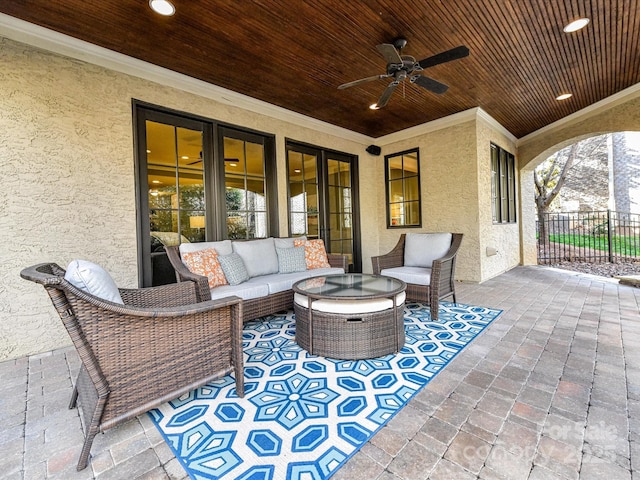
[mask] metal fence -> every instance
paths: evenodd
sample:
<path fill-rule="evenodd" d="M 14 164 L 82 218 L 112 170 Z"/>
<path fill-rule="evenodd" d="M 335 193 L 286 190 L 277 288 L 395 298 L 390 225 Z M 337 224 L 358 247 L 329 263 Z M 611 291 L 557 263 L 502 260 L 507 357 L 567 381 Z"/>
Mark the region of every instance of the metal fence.
<path fill-rule="evenodd" d="M 544 214 L 543 224 L 536 222 L 538 241 L 538 264 L 553 263 L 565 261 L 588 262 L 613 262 L 640 261 L 640 215 L 630 213 L 607 210 L 605 211 L 550 213 Z"/>

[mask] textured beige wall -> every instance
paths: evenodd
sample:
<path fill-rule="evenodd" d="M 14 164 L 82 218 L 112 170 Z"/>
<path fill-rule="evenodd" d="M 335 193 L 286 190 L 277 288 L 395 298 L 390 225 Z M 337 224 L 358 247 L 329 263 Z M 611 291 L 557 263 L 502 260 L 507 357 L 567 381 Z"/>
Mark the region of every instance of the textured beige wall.
<path fill-rule="evenodd" d="M 518 215 L 516 224 L 493 224 L 491 197 L 491 142 L 516 156 L 516 172 L 518 166 L 515 142 L 510 138 L 493 127 L 483 118 L 479 117 L 477 124 L 478 177 L 477 182 L 479 195 L 478 200 L 479 230 L 479 250 L 477 254 L 481 264 L 482 281 L 500 274 L 520 264 L 520 233 L 519 224 L 522 218 Z M 487 256 L 487 247 L 496 249 L 497 255 Z M 516 191 L 518 191 L 518 181 L 516 177 Z"/>
<path fill-rule="evenodd" d="M 380 234 L 380 252 L 385 253 L 394 247 L 401 233 L 416 232 L 456 232 L 466 234 L 458 258 L 456 277 L 461 280 L 470 281 L 480 281 L 482 277 L 481 266 L 478 256 L 479 247 L 478 188 L 476 133 L 476 121 L 468 121 L 459 125 L 451 126 L 385 145 L 378 161 L 376 188 L 383 193 L 378 199 L 378 214 L 382 230 Z M 422 203 L 422 228 L 386 228 L 384 181 L 384 156 L 413 148 L 419 148 Z"/>
<path fill-rule="evenodd" d="M 518 151 L 520 162 L 520 168 L 532 170 L 547 157 L 558 150 L 579 140 L 600 134 L 623 131 L 640 131 L 640 88 L 636 86 L 629 89 L 627 94 L 621 94 L 614 100 L 606 102 L 599 107 L 589 108 L 575 117 L 559 121 L 556 125 L 551 126 L 521 139 L 518 143 Z"/>
<path fill-rule="evenodd" d="M 103 265 L 121 287 L 137 286 L 136 222 L 132 122 L 132 98 L 277 135 L 277 159 L 279 172 L 285 171 L 284 139 L 289 138 L 359 155 L 362 163 L 360 182 L 364 192 L 368 192 L 372 174 L 366 168 L 370 158 L 362 144 L 274 118 L 249 112 L 208 99 L 0 38 L 0 173 L 3 187 L 0 191 L 0 234 L 4 247 L 0 252 L 0 360 L 48 350 L 68 344 L 69 340 L 42 287 L 20 279 L 18 274 L 23 267 L 40 262 L 54 261 L 65 267 L 72 258 L 86 258 Z M 366 254 L 377 249 L 376 197 L 363 193 L 361 200 L 362 212 L 368 212 L 362 228 L 363 248 Z M 286 234 L 286 179 L 280 174 L 278 187 L 281 234 Z"/>

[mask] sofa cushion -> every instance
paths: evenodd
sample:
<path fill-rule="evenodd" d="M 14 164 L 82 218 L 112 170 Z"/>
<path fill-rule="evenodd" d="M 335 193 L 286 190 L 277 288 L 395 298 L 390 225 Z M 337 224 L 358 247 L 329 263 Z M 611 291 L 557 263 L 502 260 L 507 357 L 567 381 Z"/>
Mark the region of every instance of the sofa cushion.
<path fill-rule="evenodd" d="M 306 240 L 306 236 L 302 236 L 298 237 L 275 238 L 274 239 L 275 247 L 278 248 L 292 248 L 295 246 L 294 243 L 295 240 Z"/>
<path fill-rule="evenodd" d="M 266 275 L 252 278 L 246 284 L 258 285 L 262 284 L 267 285 L 269 294 L 273 294 L 289 290 L 291 290 L 293 284 L 300 280 L 307 278 L 307 272 L 306 270 L 302 272 L 282 273 Z"/>
<path fill-rule="evenodd" d="M 405 238 L 404 255 L 404 266 L 426 267 L 431 268 L 433 261 L 443 257 L 448 251 L 451 245 L 452 233 L 429 233 L 423 234 L 411 233 L 407 233 Z"/>
<path fill-rule="evenodd" d="M 329 263 L 323 239 L 304 240 L 300 239 L 294 239 L 294 246 L 304 246 L 307 269 L 328 268 L 332 266 Z"/>
<path fill-rule="evenodd" d="M 210 248 L 214 248 L 219 255 L 227 255 L 233 252 L 231 240 L 222 240 L 224 241 L 208 242 L 182 243 L 179 245 L 179 249 L 181 256 L 188 252 L 193 252 Z"/>
<path fill-rule="evenodd" d="M 218 259 L 218 252 L 213 248 L 208 248 L 203 250 L 199 250 L 194 252 L 185 252 L 182 256 L 183 261 L 191 273 L 208 277 L 209 288 L 214 288 L 218 286 L 228 284 L 226 277 Z"/>
<path fill-rule="evenodd" d="M 237 253 L 232 253 L 228 255 L 219 255 L 218 259 L 229 285 L 237 285 L 246 281 L 250 278 L 242 258 Z"/>
<path fill-rule="evenodd" d="M 278 257 L 276 252 L 275 243 L 273 238 L 244 241 L 232 241 L 233 251 L 241 257 L 248 273 L 250 277 L 254 277 L 278 272 Z"/>
<path fill-rule="evenodd" d="M 124 304 L 116 285 L 109 273 L 100 266 L 94 263 L 84 260 L 73 260 L 68 266 L 64 278 L 78 289 L 107 301 L 120 304 Z"/>
<path fill-rule="evenodd" d="M 234 295 L 246 300 L 264 297 L 269 294 L 268 287 L 265 283 L 255 283 L 245 282 L 237 285 L 226 285 L 217 287 L 211 290 L 211 295 L 212 299 L 217 299 Z"/>
<path fill-rule="evenodd" d="M 307 267 L 306 264 L 305 249 L 302 245 L 298 247 L 286 248 L 280 248 L 276 247 L 277 257 L 278 255 L 279 270 L 278 268 L 279 273 L 284 273 L 301 272 L 306 271 Z"/>
<path fill-rule="evenodd" d="M 404 281 L 405 283 L 426 286 L 430 285 L 431 275 L 431 268 L 419 267 L 395 267 L 381 270 L 380 274 L 384 276 L 389 276 Z"/>

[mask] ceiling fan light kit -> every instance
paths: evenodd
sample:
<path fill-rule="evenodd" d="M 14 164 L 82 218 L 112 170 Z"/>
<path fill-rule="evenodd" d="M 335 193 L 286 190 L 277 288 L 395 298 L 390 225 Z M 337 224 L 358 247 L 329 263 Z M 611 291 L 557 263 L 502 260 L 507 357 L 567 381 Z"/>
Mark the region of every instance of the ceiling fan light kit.
<path fill-rule="evenodd" d="M 337 89 L 344 89 L 380 79 L 393 78 L 383 92 L 377 103 L 370 106 L 369 108 L 376 110 L 385 106 L 398 85 L 407 79 L 411 82 L 437 94 L 442 94 L 447 91 L 448 86 L 436 80 L 421 74 L 424 69 L 468 56 L 470 50 L 465 46 L 460 46 L 418 61 L 412 56 L 401 54 L 402 49 L 406 46 L 407 40 L 403 38 L 398 38 L 391 44 L 381 44 L 376 47 L 379 52 L 387 62 L 386 73 L 364 78 L 342 84 Z"/>

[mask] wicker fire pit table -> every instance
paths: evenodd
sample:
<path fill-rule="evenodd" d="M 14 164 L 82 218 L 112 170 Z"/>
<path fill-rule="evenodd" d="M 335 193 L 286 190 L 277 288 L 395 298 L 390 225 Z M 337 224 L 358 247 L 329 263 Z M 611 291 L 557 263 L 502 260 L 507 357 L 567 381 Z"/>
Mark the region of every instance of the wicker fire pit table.
<path fill-rule="evenodd" d="M 404 319 L 403 315 L 406 284 L 399 280 L 388 277 L 364 274 L 345 274 L 315 277 L 297 282 L 293 285 L 294 297 L 294 309 L 296 320 L 296 342 L 311 354 L 338 359 L 369 359 L 399 352 L 405 342 Z"/>

